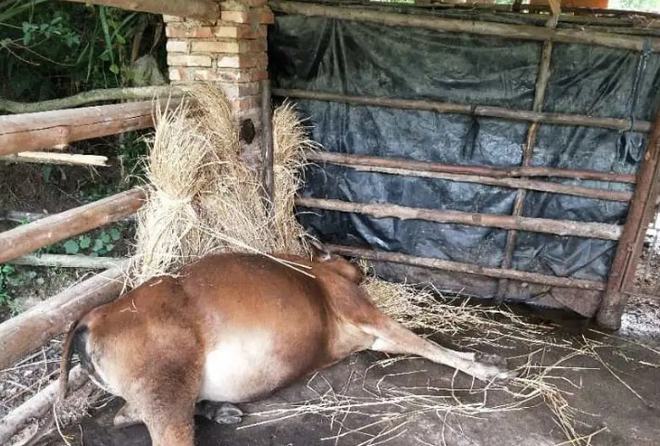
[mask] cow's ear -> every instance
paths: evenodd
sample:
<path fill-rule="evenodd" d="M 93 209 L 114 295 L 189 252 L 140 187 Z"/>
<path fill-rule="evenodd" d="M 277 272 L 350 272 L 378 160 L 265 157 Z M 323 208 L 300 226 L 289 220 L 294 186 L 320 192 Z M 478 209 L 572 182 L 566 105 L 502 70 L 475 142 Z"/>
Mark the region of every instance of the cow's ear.
<path fill-rule="evenodd" d="M 310 237 L 308 240 L 312 249 L 312 260 L 319 262 L 326 262 L 332 259 L 332 255 L 325 247 L 321 242 L 316 239 Z"/>

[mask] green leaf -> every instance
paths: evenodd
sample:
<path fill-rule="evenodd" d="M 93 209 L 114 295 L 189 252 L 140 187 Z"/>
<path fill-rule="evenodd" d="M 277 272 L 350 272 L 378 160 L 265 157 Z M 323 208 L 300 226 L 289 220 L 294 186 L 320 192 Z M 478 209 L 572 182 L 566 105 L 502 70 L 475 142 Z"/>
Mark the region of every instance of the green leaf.
<path fill-rule="evenodd" d="M 90 247 L 92 241 L 90 236 L 84 235 L 79 238 L 79 247 L 82 249 L 86 249 Z"/>
<path fill-rule="evenodd" d="M 121 232 L 119 229 L 115 228 L 111 228 L 109 232 L 110 235 L 113 241 L 116 241 L 120 239 L 121 237 Z"/>
<path fill-rule="evenodd" d="M 103 249 L 104 245 L 103 241 L 100 239 L 95 239 L 94 244 L 92 248 L 92 251 L 97 252 Z"/>
<path fill-rule="evenodd" d="M 112 64 L 109 68 L 110 71 L 114 74 L 119 74 L 120 69 L 119 68 L 116 64 Z"/>
<path fill-rule="evenodd" d="M 64 249 L 67 254 L 76 254 L 79 252 L 80 248 L 77 240 L 67 240 L 63 245 Z"/>
<path fill-rule="evenodd" d="M 110 243 L 111 241 L 111 235 L 104 231 L 100 234 L 100 238 L 104 244 Z"/>
<path fill-rule="evenodd" d="M 110 243 L 105 246 L 106 253 L 112 251 L 114 249 L 115 245 Z"/>

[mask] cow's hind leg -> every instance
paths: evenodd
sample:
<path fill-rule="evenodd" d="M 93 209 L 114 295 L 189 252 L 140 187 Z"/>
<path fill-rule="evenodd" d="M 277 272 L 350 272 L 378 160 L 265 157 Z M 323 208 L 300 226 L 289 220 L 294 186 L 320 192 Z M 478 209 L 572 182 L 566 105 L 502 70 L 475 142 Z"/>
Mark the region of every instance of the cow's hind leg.
<path fill-rule="evenodd" d="M 198 415 L 220 424 L 236 424 L 241 422 L 244 414 L 238 407 L 233 404 L 225 402 L 222 403 L 209 401 L 201 401 L 196 406 L 195 411 L 195 415 Z"/>
<path fill-rule="evenodd" d="M 361 324 L 360 328 L 370 335 L 376 337 L 370 349 L 389 353 L 418 355 L 437 363 L 447 365 L 483 381 L 490 381 L 494 379 L 507 379 L 513 377 L 515 373 L 507 370 L 505 360 L 497 355 L 481 355 L 477 353 L 456 351 L 433 343 L 420 337 L 380 312 L 376 309 L 373 309 L 377 312 L 374 316 L 374 323 Z"/>

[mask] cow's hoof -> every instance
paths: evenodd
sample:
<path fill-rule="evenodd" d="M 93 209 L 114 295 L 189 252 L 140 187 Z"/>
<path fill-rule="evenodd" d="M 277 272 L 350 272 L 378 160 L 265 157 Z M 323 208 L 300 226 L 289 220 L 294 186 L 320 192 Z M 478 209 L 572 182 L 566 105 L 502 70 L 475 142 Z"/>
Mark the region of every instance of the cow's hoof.
<path fill-rule="evenodd" d="M 475 356 L 475 360 L 482 363 L 495 366 L 501 368 L 506 369 L 507 367 L 506 359 L 500 355 L 494 354 L 487 354 L 478 352 Z"/>
<path fill-rule="evenodd" d="M 518 376 L 518 372 L 513 370 L 509 370 L 505 358 L 496 354 L 492 354 L 476 353 L 475 360 L 477 362 L 482 366 L 484 375 L 482 380 L 489 381 L 494 379 L 504 381 L 512 379 Z"/>
<path fill-rule="evenodd" d="M 222 424 L 236 424 L 241 422 L 244 414 L 238 407 L 230 403 L 217 403 L 205 401 L 197 405 L 197 414 L 217 423 Z"/>

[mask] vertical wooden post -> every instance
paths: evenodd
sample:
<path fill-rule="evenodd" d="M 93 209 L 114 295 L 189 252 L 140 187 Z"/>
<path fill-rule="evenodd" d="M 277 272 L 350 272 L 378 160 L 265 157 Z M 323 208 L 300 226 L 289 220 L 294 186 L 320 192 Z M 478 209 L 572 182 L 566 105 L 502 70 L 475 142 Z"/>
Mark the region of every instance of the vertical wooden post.
<path fill-rule="evenodd" d="M 605 328 L 615 330 L 620 328 L 622 314 L 628 297 L 625 291 L 629 291 L 634 281 L 636 268 L 643 246 L 646 231 L 653 217 L 660 188 L 659 180 L 660 174 L 660 112 L 657 112 L 647 144 L 643 161 L 637 176 L 636 188 L 629 209 L 622 235 L 618 243 L 616 253 L 611 267 L 605 294 L 597 315 L 597 323 Z"/>
<path fill-rule="evenodd" d="M 535 88 L 535 96 L 533 104 L 533 112 L 539 112 L 542 110 L 548 82 L 550 75 L 550 67 L 552 50 L 553 46 L 552 41 L 549 40 L 544 42 Z M 534 146 L 536 143 L 537 135 L 540 124 L 539 122 L 533 122 L 529 128 L 524 148 L 523 147 L 522 167 L 530 167 Z M 513 255 L 517 239 L 517 231 L 511 230 L 507 234 L 504 257 L 501 263 L 501 268 L 508 269 L 511 267 Z M 522 214 L 526 193 L 526 189 L 518 189 L 512 213 L 515 216 L 521 216 Z M 499 304 L 504 301 L 508 279 L 501 279 L 498 284 L 496 300 Z M 552 27 L 556 26 L 556 21 L 549 21 L 548 26 Z"/>
<path fill-rule="evenodd" d="M 273 211 L 273 205 L 275 196 L 274 183 L 274 163 L 272 117 L 271 90 L 269 79 L 261 80 L 261 88 L 262 138 L 260 176 L 264 191 L 264 197 L 271 212 Z"/>

